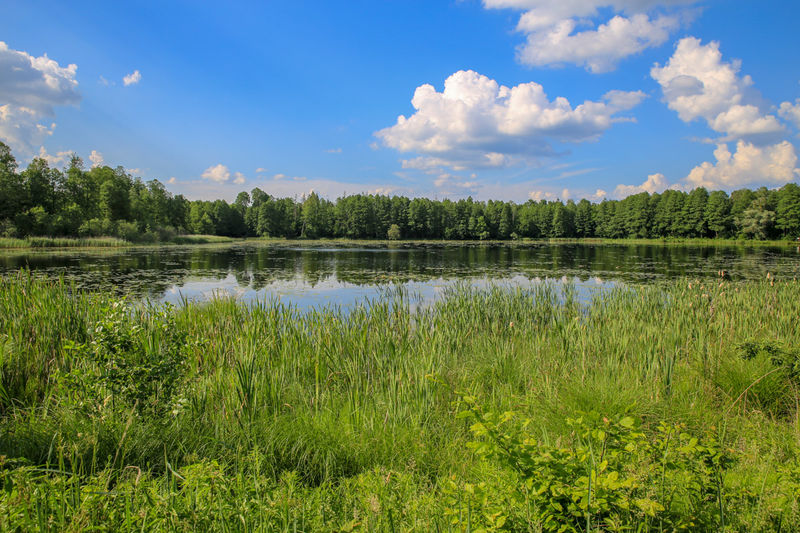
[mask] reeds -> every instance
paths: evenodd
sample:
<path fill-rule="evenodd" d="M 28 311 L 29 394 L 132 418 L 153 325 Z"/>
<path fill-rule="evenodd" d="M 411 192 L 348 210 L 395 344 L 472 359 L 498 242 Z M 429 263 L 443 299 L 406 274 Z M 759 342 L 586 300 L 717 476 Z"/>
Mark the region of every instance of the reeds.
<path fill-rule="evenodd" d="M 569 285 L 542 283 L 527 289 L 454 287 L 430 307 L 412 312 L 408 295 L 399 291 L 347 311 L 331 307 L 304 312 L 271 299 L 248 305 L 228 298 L 166 310 L 131 304 L 129 336 L 153 354 L 165 349 L 156 312 L 168 313 L 184 340 L 182 380 L 167 409 L 143 414 L 99 388 L 94 401 L 76 385 L 76 376 L 98 376 L 97 363 L 87 357 L 110 296 L 80 293 L 63 283 L 40 281 L 25 273 L 0 280 L 0 417 L 0 471 L 6 492 L 0 491 L 0 529 L 169 529 L 310 531 L 339 529 L 443 531 L 451 525 L 441 491 L 445 485 L 506 476 L 498 467 L 480 462 L 464 444 L 471 438 L 448 386 L 469 391 L 488 409 L 521 411 L 530 418 L 532 435 L 548 443 L 571 438 L 564 419 L 579 411 L 594 411 L 612 419 L 626 413 L 643 418 L 645 431 L 663 422 L 683 423 L 696 432 L 715 432 L 739 457 L 725 484 L 762 487 L 761 495 L 725 512 L 730 527 L 768 531 L 775 515 L 800 525 L 798 515 L 777 491 L 779 470 L 800 454 L 797 377 L 790 368 L 800 345 L 800 284 L 794 281 L 728 282 L 679 280 L 648 286 L 604 289 L 586 298 Z M 742 346 L 770 346 L 748 359 Z"/>
<path fill-rule="evenodd" d="M 79 238 L 57 237 L 29 237 L 24 239 L 14 238 L 0 238 L 0 249 L 52 248 L 109 248 L 124 247 L 133 245 L 128 241 L 114 237 L 93 237 Z"/>

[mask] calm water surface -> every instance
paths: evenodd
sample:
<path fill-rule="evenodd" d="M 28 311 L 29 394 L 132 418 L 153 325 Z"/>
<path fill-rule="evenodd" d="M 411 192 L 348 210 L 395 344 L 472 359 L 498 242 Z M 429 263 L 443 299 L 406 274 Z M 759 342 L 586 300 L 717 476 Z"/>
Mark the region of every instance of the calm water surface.
<path fill-rule="evenodd" d="M 274 298 L 303 308 L 329 304 L 349 306 L 366 298 L 380 297 L 388 286 L 403 286 L 423 301 L 432 301 L 447 286 L 460 282 L 480 286 L 499 284 L 523 286 L 549 279 L 574 282 L 582 294 L 619 283 L 648 283 L 661 279 L 687 276 L 701 278 L 717 276 L 722 269 L 734 279 L 763 278 L 768 272 L 781 277 L 797 277 L 800 273 L 800 251 L 794 247 L 692 246 L 557 244 L 542 244 L 526 246 L 448 246 L 344 247 L 296 246 L 247 243 L 243 244 L 57 252 L 0 252 L 0 275 L 6 275 L 27 267 L 39 275 L 51 277 L 63 276 L 81 288 L 107 290 L 136 297 L 178 303 L 185 299 L 200 300 L 219 295 L 232 295 L 244 300 Z"/>

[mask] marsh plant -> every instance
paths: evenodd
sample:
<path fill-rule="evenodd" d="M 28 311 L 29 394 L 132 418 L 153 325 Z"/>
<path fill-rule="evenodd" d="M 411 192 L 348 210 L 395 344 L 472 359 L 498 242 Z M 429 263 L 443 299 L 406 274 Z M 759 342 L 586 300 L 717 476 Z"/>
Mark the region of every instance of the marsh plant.
<path fill-rule="evenodd" d="M 525 288 L 450 287 L 433 305 L 414 310 L 406 293 L 388 290 L 383 298 L 347 310 L 331 307 L 302 311 L 269 299 L 247 304 L 227 298 L 169 308 L 81 291 L 63 282 L 44 281 L 24 272 L 0 281 L 0 530 L 21 531 L 630 531 L 797 531 L 800 527 L 800 427 L 798 365 L 800 286 L 795 280 L 768 279 L 746 282 L 681 280 L 579 293 L 573 285 L 544 282 Z"/>

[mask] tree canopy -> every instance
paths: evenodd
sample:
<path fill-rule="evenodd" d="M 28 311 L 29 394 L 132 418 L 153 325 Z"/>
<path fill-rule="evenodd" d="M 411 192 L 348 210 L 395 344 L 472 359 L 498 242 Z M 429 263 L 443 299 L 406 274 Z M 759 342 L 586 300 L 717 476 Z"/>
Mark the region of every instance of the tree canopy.
<path fill-rule="evenodd" d="M 800 187 L 792 182 L 779 189 L 741 189 L 730 193 L 699 188 L 686 192 L 672 189 L 659 194 L 639 193 L 620 200 L 604 200 L 596 204 L 587 200 L 511 202 L 415 198 L 359 194 L 344 196 L 332 201 L 313 193 L 299 198 L 277 198 L 260 189 L 240 193 L 234 202 L 194 200 L 170 193 L 160 181 L 135 178 L 122 167 L 99 166 L 86 170 L 80 158 L 74 156 L 65 169 L 52 169 L 44 159 L 36 158 L 21 172 L 9 148 L 0 141 L 0 236 L 92 236 L 111 235 L 134 241 L 164 241 L 183 233 L 246 237 L 389 239 L 408 238 L 437 239 L 586 238 L 743 238 L 766 239 L 800 237 Z"/>

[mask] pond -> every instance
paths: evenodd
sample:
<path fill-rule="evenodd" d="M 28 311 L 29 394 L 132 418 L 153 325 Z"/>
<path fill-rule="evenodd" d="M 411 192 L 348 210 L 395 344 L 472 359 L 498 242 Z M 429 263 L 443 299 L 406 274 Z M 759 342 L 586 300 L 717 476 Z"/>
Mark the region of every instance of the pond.
<path fill-rule="evenodd" d="M 187 300 L 202 300 L 218 295 L 231 295 L 245 301 L 273 298 L 302 308 L 330 304 L 347 307 L 366 298 L 380 297 L 388 286 L 402 286 L 420 301 L 432 301 L 446 287 L 458 282 L 476 285 L 504 284 L 522 286 L 547 280 L 574 282 L 582 294 L 620 283 L 645 283 L 676 277 L 711 278 L 723 271 L 732 279 L 753 279 L 773 275 L 792 278 L 800 274 L 800 251 L 791 245 L 770 247 L 621 244 L 397 245 L 360 246 L 247 242 L 222 245 L 143 247 L 109 250 L 0 252 L 0 276 L 27 268 L 39 275 L 55 278 L 61 276 L 83 289 L 107 290 L 140 298 L 177 303 Z"/>

